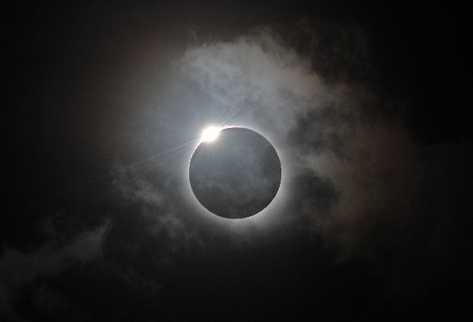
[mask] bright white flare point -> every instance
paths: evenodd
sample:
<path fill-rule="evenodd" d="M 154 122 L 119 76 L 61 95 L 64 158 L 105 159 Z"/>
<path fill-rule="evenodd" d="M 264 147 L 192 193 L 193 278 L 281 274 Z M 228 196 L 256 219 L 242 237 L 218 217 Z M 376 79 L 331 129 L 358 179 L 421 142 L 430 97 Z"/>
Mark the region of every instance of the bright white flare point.
<path fill-rule="evenodd" d="M 201 140 L 201 142 L 204 142 L 209 143 L 215 141 L 218 137 L 220 133 L 221 129 L 221 128 L 214 126 L 210 126 L 206 128 L 202 131 Z"/>

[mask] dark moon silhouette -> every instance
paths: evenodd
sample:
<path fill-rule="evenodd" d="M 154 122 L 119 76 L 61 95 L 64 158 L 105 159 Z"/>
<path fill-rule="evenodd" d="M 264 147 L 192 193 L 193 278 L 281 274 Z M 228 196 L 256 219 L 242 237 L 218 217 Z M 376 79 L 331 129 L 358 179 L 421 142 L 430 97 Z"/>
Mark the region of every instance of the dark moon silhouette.
<path fill-rule="evenodd" d="M 264 209 L 274 198 L 279 188 L 281 179 L 281 163 L 276 151 L 269 141 L 258 133 L 247 128 L 234 127 L 223 129 L 218 138 L 212 142 L 202 142 L 197 148 L 191 158 L 189 170 L 189 179 L 193 193 L 202 205 L 211 212 L 219 216 L 227 218 L 244 218 L 254 215 Z"/>

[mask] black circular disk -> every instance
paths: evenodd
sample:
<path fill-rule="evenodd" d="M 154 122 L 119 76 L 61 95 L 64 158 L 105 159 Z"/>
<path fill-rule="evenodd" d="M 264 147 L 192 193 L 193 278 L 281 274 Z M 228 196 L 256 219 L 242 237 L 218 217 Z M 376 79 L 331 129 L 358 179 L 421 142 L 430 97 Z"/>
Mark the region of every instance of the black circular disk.
<path fill-rule="evenodd" d="M 227 218 L 244 218 L 254 215 L 264 209 L 274 198 L 279 188 L 281 179 L 281 163 L 275 149 L 268 140 L 256 132 L 247 128 L 234 127 L 223 129 L 217 139 L 212 142 L 201 142 L 192 156 L 189 169 L 189 178 L 193 193 L 202 205 L 211 212 L 219 216 Z"/>

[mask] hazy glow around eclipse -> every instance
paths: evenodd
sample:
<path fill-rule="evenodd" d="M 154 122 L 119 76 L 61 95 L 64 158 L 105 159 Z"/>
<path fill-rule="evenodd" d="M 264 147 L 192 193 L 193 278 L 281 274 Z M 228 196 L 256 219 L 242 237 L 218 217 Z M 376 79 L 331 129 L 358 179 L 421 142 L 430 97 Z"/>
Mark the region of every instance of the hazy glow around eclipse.
<path fill-rule="evenodd" d="M 222 128 L 215 126 L 208 126 L 202 131 L 201 138 L 201 142 L 204 142 L 209 143 L 215 141 L 218 137 Z"/>

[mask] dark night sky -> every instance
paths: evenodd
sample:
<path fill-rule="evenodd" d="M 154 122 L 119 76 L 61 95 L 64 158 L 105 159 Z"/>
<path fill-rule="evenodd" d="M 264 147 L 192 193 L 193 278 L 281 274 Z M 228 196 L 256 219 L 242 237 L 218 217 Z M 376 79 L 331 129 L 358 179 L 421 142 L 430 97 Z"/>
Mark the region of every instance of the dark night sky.
<path fill-rule="evenodd" d="M 470 98 L 473 82 L 471 26 L 473 10 L 456 4 L 347 3 L 340 1 L 314 1 L 309 5 L 295 1 L 264 3 L 250 1 L 130 3 L 105 4 L 90 2 L 66 5 L 24 4 L 7 10 L 6 45 L 7 95 L 3 116 L 8 141 L 5 156 L 7 210 L 2 212 L 0 227 L 0 321 L 56 321 L 325 320 L 390 320 L 443 317 L 453 320 L 471 313 L 472 227 L 470 198 L 471 154 Z M 174 149 L 227 112 L 235 116 L 232 121 L 256 128 L 267 134 L 280 154 L 285 177 L 278 201 L 259 219 L 241 225 L 215 219 L 193 202 L 182 178 L 191 148 Z"/>

